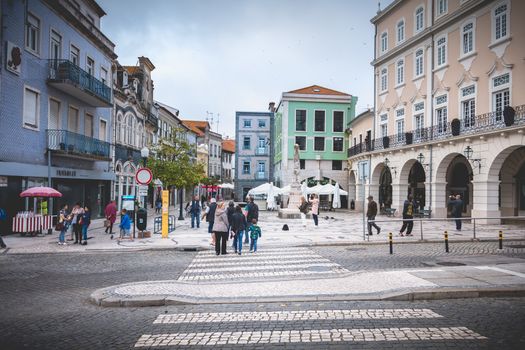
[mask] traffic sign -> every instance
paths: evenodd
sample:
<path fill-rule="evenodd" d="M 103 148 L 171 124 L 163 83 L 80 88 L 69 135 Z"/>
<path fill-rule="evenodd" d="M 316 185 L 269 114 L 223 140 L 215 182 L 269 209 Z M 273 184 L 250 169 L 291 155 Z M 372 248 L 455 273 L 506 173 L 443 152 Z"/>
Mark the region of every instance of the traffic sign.
<path fill-rule="evenodd" d="M 143 197 L 148 195 L 148 186 L 146 185 L 139 185 L 138 188 L 138 196 Z"/>
<path fill-rule="evenodd" d="M 140 168 L 136 173 L 136 180 L 138 184 L 143 185 L 148 185 L 152 180 L 153 176 L 151 170 L 147 168 Z"/>

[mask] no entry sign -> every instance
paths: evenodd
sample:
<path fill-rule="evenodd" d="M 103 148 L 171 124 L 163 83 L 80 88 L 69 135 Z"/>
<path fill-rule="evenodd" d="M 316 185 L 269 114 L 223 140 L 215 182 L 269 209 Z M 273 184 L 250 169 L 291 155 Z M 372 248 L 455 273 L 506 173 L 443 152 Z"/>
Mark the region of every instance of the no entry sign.
<path fill-rule="evenodd" d="M 152 180 L 152 173 L 150 169 L 146 168 L 140 168 L 136 173 L 136 180 L 138 184 L 143 185 L 148 185 Z"/>

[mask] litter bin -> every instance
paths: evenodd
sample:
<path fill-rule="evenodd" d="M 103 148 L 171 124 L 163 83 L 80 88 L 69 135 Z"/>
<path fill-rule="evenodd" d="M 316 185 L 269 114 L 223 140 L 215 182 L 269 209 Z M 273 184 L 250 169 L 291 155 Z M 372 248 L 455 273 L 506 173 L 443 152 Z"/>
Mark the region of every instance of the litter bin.
<path fill-rule="evenodd" d="M 136 226 L 138 230 L 142 231 L 146 230 L 147 224 L 147 210 L 144 208 L 140 208 L 137 212 L 137 219 Z"/>

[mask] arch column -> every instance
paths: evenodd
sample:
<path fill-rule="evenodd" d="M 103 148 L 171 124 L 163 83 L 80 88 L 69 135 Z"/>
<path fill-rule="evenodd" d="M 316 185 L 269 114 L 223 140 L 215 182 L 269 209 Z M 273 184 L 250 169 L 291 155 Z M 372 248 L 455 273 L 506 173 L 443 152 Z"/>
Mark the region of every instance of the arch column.
<path fill-rule="evenodd" d="M 392 183 L 392 208 L 398 209 L 397 210 L 398 216 L 402 213 L 404 202 L 406 198 L 406 196 L 408 185 L 406 184 Z"/>
<path fill-rule="evenodd" d="M 447 184 L 446 182 L 432 182 L 432 203 L 433 217 L 440 218 L 446 218 L 447 216 L 446 188 Z"/>
<path fill-rule="evenodd" d="M 367 192 L 367 187 L 366 183 L 360 182 L 356 184 L 356 194 L 355 207 L 357 212 L 362 212 L 363 208 L 363 198 L 364 200 L 364 197 L 366 202 Z"/>
<path fill-rule="evenodd" d="M 485 218 L 495 217 L 497 218 L 501 216 L 498 204 L 498 197 L 500 180 L 486 181 L 472 181 L 473 185 L 473 202 L 474 204 L 471 216 L 477 218 L 481 218 L 475 221 L 484 224 L 499 224 L 501 219 L 487 219 Z"/>
<path fill-rule="evenodd" d="M 432 203 L 430 202 L 430 198 L 434 195 L 432 194 L 431 196 L 431 188 L 433 187 L 434 183 L 426 181 L 425 182 L 425 209 L 429 208 L 430 206 L 432 209 L 432 218 L 434 215 L 434 207 Z"/>

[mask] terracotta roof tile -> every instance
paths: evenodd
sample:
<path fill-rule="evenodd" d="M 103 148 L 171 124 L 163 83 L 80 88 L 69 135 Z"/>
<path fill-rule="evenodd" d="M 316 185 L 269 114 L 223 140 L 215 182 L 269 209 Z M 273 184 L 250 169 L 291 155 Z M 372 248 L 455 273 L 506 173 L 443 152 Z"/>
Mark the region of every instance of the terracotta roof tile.
<path fill-rule="evenodd" d="M 345 93 L 330 89 L 317 85 L 313 85 L 311 86 L 291 91 L 287 92 L 289 93 L 296 94 L 303 94 L 322 95 L 333 95 L 348 96 L 352 96 L 350 95 Z"/>
<path fill-rule="evenodd" d="M 199 136 L 204 136 L 205 130 L 208 125 L 210 124 L 206 121 L 185 120 L 182 120 L 182 123 Z"/>
<path fill-rule="evenodd" d="M 235 140 L 231 139 L 227 139 L 229 140 L 223 140 L 222 143 L 222 148 L 225 152 L 234 153 L 235 153 Z"/>

